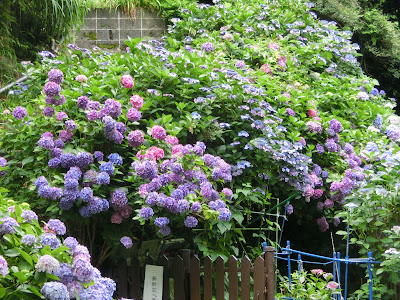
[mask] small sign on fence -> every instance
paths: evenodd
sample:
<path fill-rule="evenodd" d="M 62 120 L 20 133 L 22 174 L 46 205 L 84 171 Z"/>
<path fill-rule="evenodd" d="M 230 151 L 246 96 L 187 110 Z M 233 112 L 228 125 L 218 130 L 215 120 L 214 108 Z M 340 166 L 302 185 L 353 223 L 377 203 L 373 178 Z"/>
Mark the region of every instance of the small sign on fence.
<path fill-rule="evenodd" d="M 150 265 L 146 265 L 145 274 L 145 278 L 143 296 L 143 300 L 162 300 L 163 284 L 163 267 L 161 266 Z"/>

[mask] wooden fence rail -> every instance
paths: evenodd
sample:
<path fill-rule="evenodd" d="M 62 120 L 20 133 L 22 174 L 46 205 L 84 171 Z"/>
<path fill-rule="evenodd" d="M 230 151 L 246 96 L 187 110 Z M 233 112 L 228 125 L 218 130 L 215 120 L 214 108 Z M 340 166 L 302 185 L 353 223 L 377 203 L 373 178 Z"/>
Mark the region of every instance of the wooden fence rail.
<path fill-rule="evenodd" d="M 252 263 L 250 259 L 245 255 L 239 262 L 236 257 L 231 256 L 226 263 L 222 257 L 218 257 L 213 264 L 211 257 L 205 257 L 202 265 L 200 259 L 189 250 L 181 250 L 179 254 L 173 257 L 169 257 L 163 256 L 161 260 L 157 263 L 149 261 L 146 263 L 163 266 L 163 300 L 212 300 L 213 298 L 217 300 L 225 300 L 226 294 L 229 294 L 229 300 L 248 300 L 252 299 L 257 300 L 275 300 L 275 268 L 274 247 L 267 247 L 264 254 L 260 256 Z M 114 279 L 117 283 L 117 297 L 123 297 L 132 298 L 136 300 L 142 299 L 143 293 L 142 289 L 144 280 L 144 266 L 141 267 L 137 261 L 133 261 L 128 267 L 125 262 L 116 267 L 103 270 L 104 275 Z M 227 289 L 225 280 L 227 278 Z"/>

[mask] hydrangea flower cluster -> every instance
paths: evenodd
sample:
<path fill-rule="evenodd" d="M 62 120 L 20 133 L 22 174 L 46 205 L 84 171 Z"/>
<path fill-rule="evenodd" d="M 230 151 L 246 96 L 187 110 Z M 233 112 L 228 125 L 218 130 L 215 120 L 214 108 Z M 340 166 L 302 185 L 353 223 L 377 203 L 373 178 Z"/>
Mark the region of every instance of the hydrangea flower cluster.
<path fill-rule="evenodd" d="M 164 150 L 160 156 L 153 154 L 149 156 L 150 149 L 143 155 L 138 155 L 138 160 L 132 164 L 137 175 L 148 182 L 141 185 L 138 193 L 145 199 L 144 205 L 139 212 L 139 216 L 145 220 L 152 220 L 162 236 L 169 235 L 171 231 L 169 227 L 170 219 L 162 215 L 173 215 L 169 218 L 184 220 L 183 225 L 189 228 L 197 227 L 199 218 L 206 218 L 204 211 L 214 211 L 214 215 L 221 221 L 230 221 L 231 213 L 226 204 L 232 197 L 233 193 L 230 189 L 224 188 L 220 194 L 213 186 L 212 181 L 230 182 L 232 179 L 231 166 L 222 159 L 205 153 L 206 148 L 203 142 L 198 142 L 194 145 L 185 145 L 177 144 L 172 146 L 170 159 L 164 158 Z M 153 137 L 160 139 L 166 139 L 165 129 L 154 126 L 152 130 Z M 207 168 L 212 169 L 209 174 Z M 207 167 L 201 167 L 202 163 Z M 155 147 L 161 151 L 163 149 Z"/>

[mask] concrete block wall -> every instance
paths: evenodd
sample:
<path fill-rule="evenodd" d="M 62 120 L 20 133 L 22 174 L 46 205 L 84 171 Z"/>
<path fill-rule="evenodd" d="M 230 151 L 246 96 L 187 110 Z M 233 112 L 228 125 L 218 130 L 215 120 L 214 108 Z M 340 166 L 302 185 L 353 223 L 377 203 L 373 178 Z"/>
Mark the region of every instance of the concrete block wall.
<path fill-rule="evenodd" d="M 90 10 L 86 17 L 84 18 L 84 22 L 76 36 L 75 42 L 79 47 L 92 49 L 95 45 L 113 52 L 125 49 L 124 39 L 142 37 L 159 38 L 166 33 L 167 28 L 165 20 L 152 11 L 141 8 L 137 8 L 132 16 L 121 9 L 111 9 L 98 9 Z"/>

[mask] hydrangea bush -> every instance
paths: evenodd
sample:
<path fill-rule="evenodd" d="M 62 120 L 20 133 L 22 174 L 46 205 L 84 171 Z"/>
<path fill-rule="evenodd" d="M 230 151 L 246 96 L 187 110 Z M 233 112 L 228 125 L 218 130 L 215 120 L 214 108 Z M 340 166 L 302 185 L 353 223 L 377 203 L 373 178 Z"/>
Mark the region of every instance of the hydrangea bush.
<path fill-rule="evenodd" d="M 188 235 L 187 227 L 197 230 L 194 239 L 202 254 L 235 254 L 258 248 L 259 239 L 274 238 L 278 225 L 263 214 L 284 198 L 297 195 L 286 208 L 286 214 L 296 214 L 297 220 L 312 218 L 322 232 L 341 230 L 340 222 L 348 222 L 345 204 L 351 200 L 359 205 L 352 214 L 353 243 L 359 245 L 362 255 L 370 248 L 378 259 L 386 250 L 380 240 L 388 230 L 397 224 L 397 200 L 399 118 L 393 114 L 394 101 L 387 97 L 377 81 L 364 75 L 357 61 L 359 46 L 351 42 L 351 32 L 340 30 L 335 22 L 320 20 L 312 10 L 313 3 L 290 0 L 245 2 L 245 1 L 214 1 L 214 5 L 186 3 L 171 21 L 167 36 L 160 40 L 128 40 L 126 53 L 112 55 L 96 47 L 92 50 L 69 45 L 68 53 L 57 58 L 44 57 L 40 65 L 31 66 L 32 79 L 10 95 L 10 101 L 3 105 L 0 155 L 8 162 L 3 181 L 11 191 L 23 199 L 29 196 L 38 208 L 63 217 L 78 212 L 90 224 L 106 215 L 111 224 L 107 230 L 118 231 L 118 243 L 130 248 L 132 240 L 155 234 L 163 237 Z M 243 234 L 239 228 L 254 220 L 259 228 L 271 229 L 265 234 Z"/>
<path fill-rule="evenodd" d="M 70 236 L 63 238 L 66 234 L 66 227 L 63 222 L 57 219 L 50 219 L 46 222 L 39 223 L 37 214 L 31 210 L 28 203 L 17 204 L 14 200 L 8 200 L 1 196 L 0 233 L 2 241 L 0 251 L 0 295 L 6 299 L 47 299 L 51 300 L 72 299 L 111 299 L 116 289 L 115 282 L 109 278 L 102 277 L 100 271 L 91 264 L 91 257 L 87 248 L 79 243 L 75 238 Z"/>

